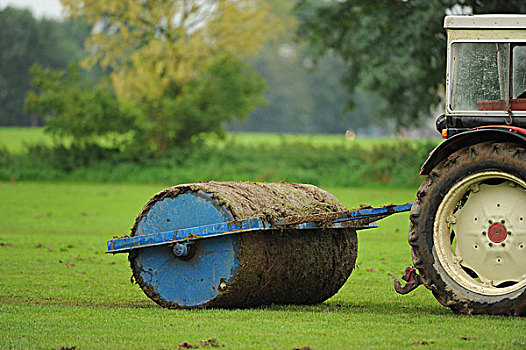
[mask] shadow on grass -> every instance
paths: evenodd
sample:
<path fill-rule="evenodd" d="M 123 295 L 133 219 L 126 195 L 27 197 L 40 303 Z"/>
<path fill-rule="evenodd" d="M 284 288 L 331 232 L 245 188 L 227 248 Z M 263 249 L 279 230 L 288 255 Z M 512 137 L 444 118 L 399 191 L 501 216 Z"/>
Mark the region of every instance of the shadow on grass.
<path fill-rule="evenodd" d="M 370 302 L 366 304 L 340 303 L 324 303 L 316 305 L 290 305 L 284 306 L 280 305 L 276 305 L 261 307 L 260 310 L 267 310 L 301 312 L 346 314 L 363 315 L 367 314 L 372 315 L 394 315 L 414 317 L 440 316 L 464 318 L 482 318 L 508 320 L 511 319 L 525 319 L 525 317 L 519 316 L 493 315 L 467 315 L 455 314 L 449 309 L 438 304 L 433 306 L 424 306 L 418 305 L 404 306 L 387 302 L 381 303 Z"/>
<path fill-rule="evenodd" d="M 147 309 L 160 308 L 158 305 L 149 300 L 112 300 L 88 298 L 72 298 L 50 297 L 36 297 L 4 296 L 0 296 L 0 305 L 14 305 L 18 304 L 20 305 L 65 306 L 84 307 L 89 308 L 93 307 L 110 308 L 134 308 Z"/>
<path fill-rule="evenodd" d="M 422 315 L 449 315 L 453 314 L 450 310 L 444 307 L 436 306 L 402 306 L 389 303 L 377 303 L 372 302 L 365 304 L 341 303 L 325 303 L 314 305 L 288 305 L 286 306 L 274 305 L 261 308 L 270 310 L 283 311 L 330 313 L 355 314 L 377 314 L 382 315 L 401 314 L 413 315 L 417 314 Z"/>
<path fill-rule="evenodd" d="M 433 306 L 405 306 L 395 305 L 391 303 L 377 303 L 371 302 L 367 304 L 339 303 L 324 303 L 313 305 L 274 305 L 258 307 L 246 309 L 229 309 L 232 311 L 248 311 L 252 310 L 257 311 L 273 311 L 299 313 L 322 313 L 356 315 L 394 315 L 414 317 L 419 317 L 436 316 L 502 319 L 510 319 L 510 316 L 482 315 L 474 315 L 470 316 L 460 315 L 456 315 L 447 308 L 439 305 Z M 34 297 L 4 296 L 0 296 L 0 305 L 21 305 L 56 306 L 90 308 L 109 308 L 154 309 L 165 310 L 161 307 L 150 300 L 113 300 L 89 298 Z M 179 309 L 179 311 L 194 312 L 205 312 L 212 311 L 209 309 L 196 308 L 198 309 Z"/>
<path fill-rule="evenodd" d="M 327 303 L 312 305 L 274 305 L 252 308 L 252 310 L 297 312 L 320 313 L 364 314 L 416 314 L 439 315 L 447 315 L 451 313 L 447 308 L 419 306 L 402 307 L 387 303 L 369 303 L 365 305 L 349 303 L 339 303 L 337 304 Z M 161 307 L 149 300 L 113 300 L 90 298 L 39 297 L 23 296 L 0 296 L 0 305 L 27 305 L 81 307 L 92 308 L 92 307 L 111 308 L 161 309 Z M 203 310 L 198 308 L 193 311 Z M 232 310 L 242 310 L 233 308 Z"/>

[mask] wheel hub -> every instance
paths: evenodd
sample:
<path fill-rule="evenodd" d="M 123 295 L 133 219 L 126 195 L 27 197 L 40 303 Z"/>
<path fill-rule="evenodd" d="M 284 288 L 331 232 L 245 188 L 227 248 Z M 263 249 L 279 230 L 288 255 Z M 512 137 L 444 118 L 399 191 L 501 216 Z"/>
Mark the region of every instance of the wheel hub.
<path fill-rule="evenodd" d="M 512 183 L 505 181 L 498 185 L 478 184 L 478 190 L 469 192 L 464 204 L 455 212 L 456 223 L 452 224 L 452 229 L 456 237 L 456 248 L 455 253 L 457 260 L 461 266 L 474 272 L 484 285 L 497 286 L 505 282 L 519 282 L 526 271 L 526 266 L 516 263 L 524 258 L 524 250 L 520 249 L 514 238 L 523 239 L 526 232 L 526 225 L 520 223 L 521 209 L 526 205 L 523 188 L 511 185 Z M 510 235 L 513 229 L 515 235 Z"/>
<path fill-rule="evenodd" d="M 505 226 L 501 224 L 497 223 L 493 223 L 490 227 L 488 231 L 488 238 L 494 243 L 500 243 L 504 241 L 506 239 L 507 235 L 507 231 Z"/>
<path fill-rule="evenodd" d="M 438 208 L 434 231 L 435 249 L 440 262 L 450 276 L 454 276 L 459 283 L 470 290 L 489 295 L 498 295 L 520 288 L 526 284 L 526 216 L 526 183 L 512 175 L 500 172 L 485 172 L 468 176 L 451 188 Z"/>

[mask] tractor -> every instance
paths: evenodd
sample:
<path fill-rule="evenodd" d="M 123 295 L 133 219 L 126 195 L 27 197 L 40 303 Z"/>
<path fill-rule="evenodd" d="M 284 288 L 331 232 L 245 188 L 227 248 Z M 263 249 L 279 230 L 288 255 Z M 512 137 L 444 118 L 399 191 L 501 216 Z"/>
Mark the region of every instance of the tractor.
<path fill-rule="evenodd" d="M 137 218 L 129 235 L 108 241 L 108 253 L 128 253 L 134 280 L 153 301 L 166 308 L 245 307 L 273 304 L 312 304 L 321 302 L 334 295 L 347 280 L 355 265 L 357 246 L 357 230 L 376 228 L 376 221 L 396 213 L 410 211 L 409 239 L 414 267 L 407 268 L 403 278 L 406 284 L 395 281 L 395 289 L 404 295 L 423 283 L 440 302 L 457 313 L 526 315 L 526 15 L 446 16 L 447 55 L 445 113 L 438 118 L 436 124 L 445 141 L 433 150 L 421 169 L 421 175 L 427 176 L 418 190 L 414 203 L 348 210 L 332 195 L 314 186 L 288 183 L 208 182 L 179 185 L 165 189 L 150 199 Z"/>
<path fill-rule="evenodd" d="M 421 175 L 427 176 L 420 186 L 410 213 L 409 242 L 412 248 L 412 260 L 426 287 L 430 289 L 438 301 L 458 313 L 477 314 L 526 314 L 526 15 L 476 15 L 472 16 L 447 16 L 443 25 L 447 31 L 447 55 L 445 113 L 436 119 L 436 128 L 446 140 L 433 150 L 421 170 Z"/>

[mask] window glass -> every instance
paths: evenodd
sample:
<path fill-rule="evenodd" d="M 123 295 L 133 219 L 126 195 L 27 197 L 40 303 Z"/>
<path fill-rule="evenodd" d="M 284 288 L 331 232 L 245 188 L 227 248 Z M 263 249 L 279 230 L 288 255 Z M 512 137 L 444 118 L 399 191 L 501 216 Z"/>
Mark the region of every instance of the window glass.
<path fill-rule="evenodd" d="M 453 110 L 506 110 L 508 95 L 508 78 L 509 44 L 505 43 L 453 43 L 451 47 L 452 52 L 450 78 L 451 78 L 450 101 L 450 108 Z"/>
<path fill-rule="evenodd" d="M 512 98 L 526 98 L 526 46 L 515 46 L 513 49 L 513 65 L 512 63 L 513 70 L 512 83 L 513 93 Z"/>

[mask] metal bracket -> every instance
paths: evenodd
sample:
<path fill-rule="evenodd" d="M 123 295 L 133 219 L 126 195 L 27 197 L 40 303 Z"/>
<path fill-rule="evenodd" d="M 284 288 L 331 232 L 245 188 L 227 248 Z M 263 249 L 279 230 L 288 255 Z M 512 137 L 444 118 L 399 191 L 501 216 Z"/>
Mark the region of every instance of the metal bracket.
<path fill-rule="evenodd" d="M 272 223 L 260 217 L 254 217 L 239 221 L 233 221 L 155 233 L 137 236 L 116 238 L 107 242 L 108 253 L 118 253 L 127 252 L 131 250 L 169 244 L 186 243 L 196 240 L 252 231 L 297 229 L 335 228 L 353 227 L 357 229 L 373 228 L 378 226 L 374 222 L 396 213 L 409 211 L 413 203 L 407 203 L 402 205 L 391 205 L 378 208 L 371 208 L 340 212 L 314 215 L 307 218 L 312 221 L 304 222 L 300 217 L 288 218 Z M 178 246 L 177 249 L 185 250 Z"/>
<path fill-rule="evenodd" d="M 406 267 L 404 274 L 401 279 L 407 282 L 405 286 L 402 286 L 399 280 L 394 279 L 394 287 L 396 292 L 403 295 L 407 294 L 415 289 L 420 285 L 424 283 L 421 281 L 421 276 L 417 274 L 415 268 L 411 267 Z"/>

